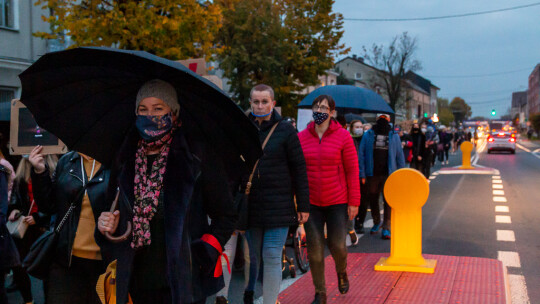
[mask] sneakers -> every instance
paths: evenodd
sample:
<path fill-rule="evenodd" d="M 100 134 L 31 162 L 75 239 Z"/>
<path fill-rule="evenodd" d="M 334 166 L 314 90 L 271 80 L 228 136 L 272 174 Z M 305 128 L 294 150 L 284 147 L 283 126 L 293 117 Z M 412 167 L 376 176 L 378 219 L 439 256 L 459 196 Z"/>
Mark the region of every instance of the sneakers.
<path fill-rule="evenodd" d="M 215 304 L 228 304 L 228 300 L 223 296 L 217 296 L 215 302 Z"/>
<path fill-rule="evenodd" d="M 348 277 L 346 272 L 342 272 L 344 273 L 339 273 L 337 274 L 338 278 L 338 287 L 339 291 L 341 294 L 345 294 L 348 292 L 349 288 L 349 282 Z"/>
<path fill-rule="evenodd" d="M 382 230 L 382 234 L 381 238 L 383 239 L 387 239 L 387 240 L 391 239 L 391 235 L 390 230 L 386 229 L 384 229 Z"/>
<path fill-rule="evenodd" d="M 244 299 L 244 304 L 253 304 L 254 302 L 254 291 L 245 291 L 244 294 L 243 301 Z"/>
<path fill-rule="evenodd" d="M 354 246 L 358 244 L 359 240 L 357 235 L 355 231 L 354 230 L 350 230 L 348 234 L 349 234 L 351 242 L 351 245 Z"/>
<path fill-rule="evenodd" d="M 379 230 L 381 227 L 381 223 L 374 225 L 370 231 L 370 234 L 377 234 Z"/>
<path fill-rule="evenodd" d="M 327 302 L 327 297 L 325 292 L 319 292 L 315 294 L 315 296 L 314 301 L 310 304 L 326 304 Z"/>

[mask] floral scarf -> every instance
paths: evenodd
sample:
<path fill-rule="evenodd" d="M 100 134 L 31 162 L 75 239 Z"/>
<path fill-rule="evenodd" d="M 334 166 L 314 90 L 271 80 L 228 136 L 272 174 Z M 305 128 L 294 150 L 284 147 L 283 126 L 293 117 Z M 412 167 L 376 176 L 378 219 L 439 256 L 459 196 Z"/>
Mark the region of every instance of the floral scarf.
<path fill-rule="evenodd" d="M 131 248 L 139 248 L 143 246 L 151 244 L 150 222 L 157 210 L 158 202 L 163 184 L 163 180 L 166 170 L 166 165 L 173 135 L 178 126 L 173 126 L 170 132 L 161 138 L 155 141 L 149 142 L 145 140 L 140 140 L 139 142 L 135 160 L 135 171 L 134 188 L 135 200 L 133 210 L 133 236 L 131 244 Z M 148 161 L 146 151 L 160 147 L 159 155 L 153 163 L 149 175 L 147 175 Z"/>

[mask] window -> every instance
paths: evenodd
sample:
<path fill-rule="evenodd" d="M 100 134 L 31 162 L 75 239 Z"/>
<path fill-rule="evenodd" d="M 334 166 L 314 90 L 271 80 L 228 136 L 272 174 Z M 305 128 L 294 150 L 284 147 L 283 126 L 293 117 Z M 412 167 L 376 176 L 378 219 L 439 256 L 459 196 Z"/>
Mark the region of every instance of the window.
<path fill-rule="evenodd" d="M 15 13 L 14 0 L 0 0 L 0 27 L 16 28 L 15 27 Z"/>
<path fill-rule="evenodd" d="M 15 95 L 15 91 L 14 89 L 6 88 L 1 88 L 0 86 L 0 121 L 10 121 L 11 115 L 11 102 Z"/>
<path fill-rule="evenodd" d="M 356 72 L 358 73 L 355 73 L 355 79 L 359 80 L 362 79 L 362 74 L 360 72 Z"/>

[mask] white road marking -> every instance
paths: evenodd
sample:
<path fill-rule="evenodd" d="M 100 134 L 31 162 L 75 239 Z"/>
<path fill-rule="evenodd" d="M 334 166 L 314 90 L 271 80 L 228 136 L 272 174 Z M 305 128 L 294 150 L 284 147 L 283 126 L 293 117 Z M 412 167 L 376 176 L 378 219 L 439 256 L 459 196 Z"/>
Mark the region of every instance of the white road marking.
<path fill-rule="evenodd" d="M 497 179 L 501 179 L 501 177 L 499 176 L 492 176 L 493 181 L 494 180 Z"/>
<path fill-rule="evenodd" d="M 501 184 L 493 184 L 492 187 L 494 189 L 503 189 L 503 185 Z"/>
<path fill-rule="evenodd" d="M 519 148 L 526 151 L 526 152 L 530 152 L 532 151 L 527 148 L 519 144 L 516 144 Z"/>
<path fill-rule="evenodd" d="M 505 193 L 504 190 L 493 190 L 493 195 L 503 195 L 504 197 Z"/>
<path fill-rule="evenodd" d="M 495 208 L 495 212 L 497 212 L 508 213 L 509 211 L 509 207 L 507 206 L 496 206 Z"/>
<path fill-rule="evenodd" d="M 517 252 L 505 251 L 498 251 L 498 260 L 502 262 L 505 267 L 514 267 L 519 268 L 521 267 L 519 254 Z"/>
<path fill-rule="evenodd" d="M 497 230 L 497 241 L 504 241 L 511 242 L 515 242 L 515 236 L 514 231 L 510 230 Z"/>
<path fill-rule="evenodd" d="M 491 183 L 496 184 L 502 184 L 502 180 L 497 180 L 495 179 L 491 181 L 493 182 Z"/>
<path fill-rule="evenodd" d="M 501 196 L 494 196 L 493 199 L 494 202 L 507 202 L 507 199 L 505 197 Z"/>
<path fill-rule="evenodd" d="M 431 174 L 435 176 L 439 175 L 439 173 L 438 172 L 434 172 L 434 173 Z"/>
<path fill-rule="evenodd" d="M 496 223 L 511 223 L 511 218 L 510 216 L 502 215 L 496 215 L 495 219 Z"/>
<path fill-rule="evenodd" d="M 430 176 L 429 179 L 431 180 L 433 180 L 437 177 L 435 176 Z"/>
<path fill-rule="evenodd" d="M 528 294 L 526 283 L 525 279 L 523 275 L 513 275 L 508 275 L 509 283 L 511 291 L 512 304 L 530 304 L 530 300 Z"/>

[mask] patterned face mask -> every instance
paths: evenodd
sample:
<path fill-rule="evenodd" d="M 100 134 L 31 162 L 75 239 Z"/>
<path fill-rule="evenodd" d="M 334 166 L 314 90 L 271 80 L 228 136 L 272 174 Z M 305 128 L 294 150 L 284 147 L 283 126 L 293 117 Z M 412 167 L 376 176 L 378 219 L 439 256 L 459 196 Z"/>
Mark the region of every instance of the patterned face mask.
<path fill-rule="evenodd" d="M 329 115 L 328 113 L 317 112 L 313 112 L 313 117 L 315 124 L 319 125 L 321 124 L 328 119 Z"/>
<path fill-rule="evenodd" d="M 170 131 L 173 125 L 172 120 L 172 113 L 168 113 L 168 114 L 160 116 L 150 115 L 137 115 L 136 122 L 136 126 L 140 135 L 143 139 L 147 141 L 151 141 L 156 140 L 162 137 Z"/>

